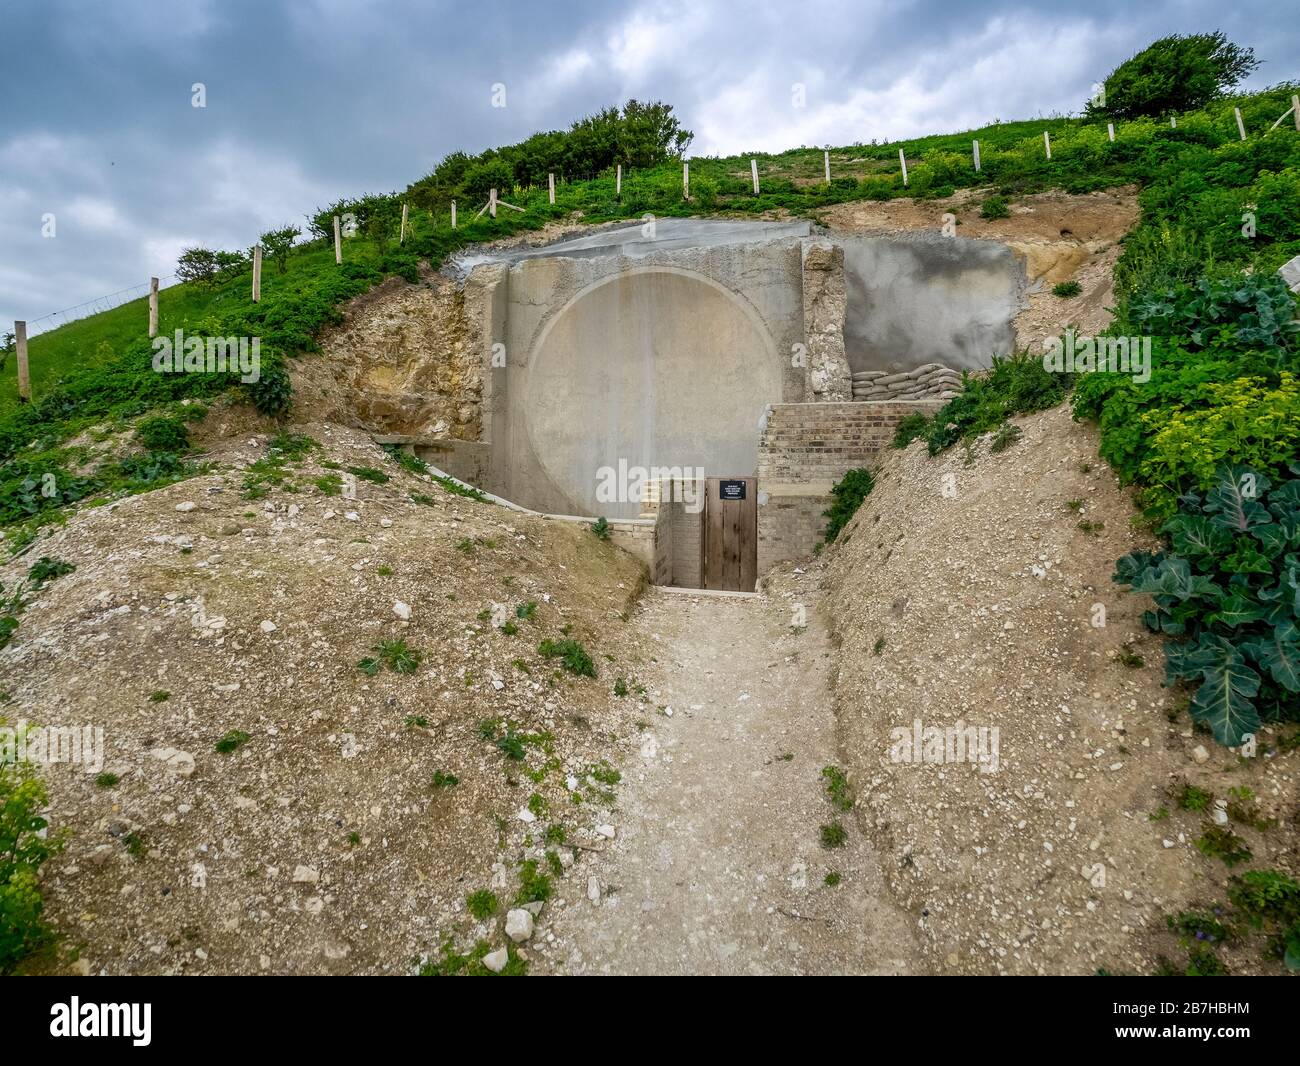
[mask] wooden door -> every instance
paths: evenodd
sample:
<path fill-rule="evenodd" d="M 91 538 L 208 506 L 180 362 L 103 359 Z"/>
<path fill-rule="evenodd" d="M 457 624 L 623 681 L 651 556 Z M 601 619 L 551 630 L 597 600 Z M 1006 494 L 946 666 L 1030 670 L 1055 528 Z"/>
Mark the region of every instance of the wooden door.
<path fill-rule="evenodd" d="M 702 587 L 706 589 L 753 592 L 755 587 L 757 574 L 757 494 L 755 477 L 720 478 L 707 477 L 702 544 Z"/>

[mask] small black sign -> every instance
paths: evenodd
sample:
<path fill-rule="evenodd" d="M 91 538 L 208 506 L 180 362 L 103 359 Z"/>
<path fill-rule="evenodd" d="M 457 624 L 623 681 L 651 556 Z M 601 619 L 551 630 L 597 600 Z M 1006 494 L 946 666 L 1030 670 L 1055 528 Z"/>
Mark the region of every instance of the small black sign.
<path fill-rule="evenodd" d="M 746 481 L 742 479 L 720 479 L 719 488 L 719 496 L 722 501 L 742 501 L 746 499 Z"/>

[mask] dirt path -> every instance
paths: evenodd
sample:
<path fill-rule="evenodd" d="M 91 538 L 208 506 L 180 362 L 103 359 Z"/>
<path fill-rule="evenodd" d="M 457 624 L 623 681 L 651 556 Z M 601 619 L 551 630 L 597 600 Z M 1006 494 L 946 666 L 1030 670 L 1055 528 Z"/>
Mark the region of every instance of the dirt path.
<path fill-rule="evenodd" d="M 851 816 L 844 818 L 849 842 L 837 850 L 820 847 L 819 827 L 835 815 L 820 770 L 836 762 L 830 674 L 834 660 L 825 628 L 809 604 L 805 631 L 792 633 L 790 606 L 780 598 L 699 596 L 655 589 L 648 594 L 638 616 L 647 659 L 655 657 L 643 682 L 649 694 L 639 759 L 635 754 L 619 790 L 617 837 L 605 851 L 580 863 L 577 881 L 588 897 L 555 912 L 539 970 L 567 973 L 732 974 L 899 973 L 917 970 L 908 917 L 889 902 L 877 865 Z M 835 888 L 823 884 L 831 871 L 842 878 Z"/>

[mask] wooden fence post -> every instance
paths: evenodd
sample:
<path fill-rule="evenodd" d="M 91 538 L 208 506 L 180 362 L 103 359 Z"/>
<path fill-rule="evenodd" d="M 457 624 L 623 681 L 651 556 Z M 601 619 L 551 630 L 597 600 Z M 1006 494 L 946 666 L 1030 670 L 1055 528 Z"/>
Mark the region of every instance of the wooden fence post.
<path fill-rule="evenodd" d="M 1247 139 L 1246 132 L 1241 112 L 1239 107 L 1234 107 L 1234 112 L 1241 140 L 1244 141 Z"/>
<path fill-rule="evenodd" d="M 1113 123 L 1108 123 L 1107 127 L 1109 140 L 1113 143 L 1115 140 L 1115 131 Z"/>
<path fill-rule="evenodd" d="M 451 202 L 451 227 L 454 231 L 457 227 L 457 222 L 456 203 L 453 199 Z"/>
<path fill-rule="evenodd" d="M 753 193 L 757 197 L 760 193 L 760 188 L 758 172 L 756 160 L 751 159 L 751 170 Z"/>
<path fill-rule="evenodd" d="M 684 199 L 689 199 L 689 162 L 683 162 L 683 174 L 682 178 L 683 188 L 683 195 Z"/>
<path fill-rule="evenodd" d="M 342 264 L 342 259 L 341 240 L 340 219 L 337 214 L 333 218 L 334 243 L 335 249 L 336 264 Z"/>
<path fill-rule="evenodd" d="M 1046 158 L 1049 160 L 1051 159 L 1051 152 L 1050 139 L 1048 131 L 1044 131 L 1043 137 L 1044 141 Z"/>
<path fill-rule="evenodd" d="M 1171 128 L 1177 128 L 1176 116 L 1171 114 L 1170 118 L 1170 122 Z"/>
<path fill-rule="evenodd" d="M 1291 97 L 1292 107 L 1292 111 L 1295 129 L 1300 133 L 1300 95 L 1294 95 Z"/>
<path fill-rule="evenodd" d="M 31 396 L 26 325 L 26 321 L 16 321 L 14 330 L 16 343 L 17 381 L 20 402 L 31 402 Z"/>
<path fill-rule="evenodd" d="M 151 277 L 150 282 L 149 305 L 149 338 L 152 339 L 158 335 L 158 306 L 159 278 Z"/>
<path fill-rule="evenodd" d="M 556 202 L 555 189 L 555 181 L 553 173 L 548 173 L 548 181 L 549 203 L 553 206 Z"/>
<path fill-rule="evenodd" d="M 908 183 L 908 175 L 904 151 L 901 147 L 899 150 L 899 157 L 904 187 L 907 187 Z"/>
<path fill-rule="evenodd" d="M 256 303 L 260 302 L 261 288 L 262 256 L 262 246 L 259 244 L 254 246 L 253 253 L 252 278 L 252 302 Z"/>
<path fill-rule="evenodd" d="M 497 216 L 497 212 L 498 192 L 496 188 L 491 188 L 490 190 L 488 207 L 490 215 L 494 220 Z"/>
<path fill-rule="evenodd" d="M 975 172 L 980 172 L 981 168 L 980 148 L 978 140 L 973 140 L 973 162 Z"/>
<path fill-rule="evenodd" d="M 621 198 L 622 172 L 622 165 L 618 164 L 616 168 L 616 197 Z"/>
<path fill-rule="evenodd" d="M 824 166 L 825 182 L 829 185 L 831 181 L 829 157 L 829 152 L 824 150 Z"/>
<path fill-rule="evenodd" d="M 402 210 L 399 237 L 399 245 L 403 244 L 408 223 L 408 205 L 404 202 L 402 206 Z"/>

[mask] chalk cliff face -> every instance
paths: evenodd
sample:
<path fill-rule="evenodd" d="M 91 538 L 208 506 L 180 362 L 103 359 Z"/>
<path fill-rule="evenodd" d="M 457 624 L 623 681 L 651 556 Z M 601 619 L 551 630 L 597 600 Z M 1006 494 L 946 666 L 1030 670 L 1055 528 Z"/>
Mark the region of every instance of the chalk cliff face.
<path fill-rule="evenodd" d="M 415 286 L 394 278 L 349 304 L 344 322 L 322 337 L 320 358 L 303 357 L 293 367 L 296 414 L 300 417 L 326 418 L 382 433 L 478 441 L 481 427 L 482 355 L 476 342 L 478 323 L 465 313 L 465 295 L 450 281 L 432 274 Z"/>

